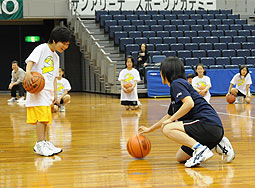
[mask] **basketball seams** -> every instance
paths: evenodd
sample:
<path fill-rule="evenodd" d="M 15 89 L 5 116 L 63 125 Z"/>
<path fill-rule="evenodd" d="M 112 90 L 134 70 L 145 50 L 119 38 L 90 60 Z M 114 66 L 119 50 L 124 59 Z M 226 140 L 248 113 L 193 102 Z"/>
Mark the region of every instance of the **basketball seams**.
<path fill-rule="evenodd" d="M 29 87 L 23 82 L 23 86 L 25 90 L 33 94 L 37 94 L 38 93 L 44 88 L 45 84 L 45 80 L 43 76 L 43 75 L 38 72 L 31 72 L 31 73 L 33 77 L 32 81 L 32 85 L 33 86 Z"/>
<path fill-rule="evenodd" d="M 139 146 L 141 153 L 141 158 L 143 158 L 143 148 L 141 146 L 140 140 L 138 136 L 136 134 L 136 136 Z"/>

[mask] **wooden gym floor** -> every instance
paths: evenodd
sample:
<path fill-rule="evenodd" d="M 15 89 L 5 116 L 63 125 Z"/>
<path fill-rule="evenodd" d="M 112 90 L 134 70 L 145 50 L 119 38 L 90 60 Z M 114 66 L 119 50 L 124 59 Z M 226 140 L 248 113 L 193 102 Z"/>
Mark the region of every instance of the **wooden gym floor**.
<path fill-rule="evenodd" d="M 253 127 L 255 117 L 254 104 L 254 98 L 252 104 L 227 104 L 224 97 L 213 97 L 210 101 L 222 119 L 225 129 L 225 134 L 232 143 L 236 153 L 236 159 L 230 164 L 226 164 L 216 152 L 213 158 L 196 168 L 185 168 L 183 164 L 178 164 L 175 160 L 175 154 L 180 146 L 163 136 L 159 130 L 147 135 L 151 142 L 152 149 L 149 155 L 143 160 L 136 160 L 129 155 L 126 150 L 126 143 L 129 137 L 137 132 L 138 125 L 151 125 L 158 120 L 166 113 L 169 102 L 168 98 L 155 99 L 149 98 L 141 98 L 142 109 L 138 111 L 126 111 L 119 103 L 118 97 L 95 94 L 77 93 L 71 93 L 72 99 L 71 103 L 67 105 L 65 113 L 59 112 L 53 115 L 53 125 L 48 127 L 48 137 L 55 145 L 63 148 L 63 153 L 50 157 L 42 157 L 33 152 L 36 136 L 34 126 L 26 124 L 26 108 L 16 103 L 8 104 L 6 100 L 10 98 L 10 94 L 0 94 L 0 101 L 1 105 L 0 112 L 0 187 L 29 187 L 34 188 L 87 187 L 91 188 L 102 187 L 196 187 L 239 187 L 255 187 L 255 131 Z"/>

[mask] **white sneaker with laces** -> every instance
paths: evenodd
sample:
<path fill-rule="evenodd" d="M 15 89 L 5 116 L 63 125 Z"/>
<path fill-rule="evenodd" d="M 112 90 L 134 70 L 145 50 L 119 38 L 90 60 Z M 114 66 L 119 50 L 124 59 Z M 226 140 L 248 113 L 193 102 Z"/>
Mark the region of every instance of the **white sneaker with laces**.
<path fill-rule="evenodd" d="M 24 97 L 20 97 L 19 100 L 16 101 L 19 103 L 24 103 L 25 102 L 25 98 Z"/>
<path fill-rule="evenodd" d="M 235 153 L 231 144 L 227 137 L 223 137 L 219 144 L 215 147 L 215 150 L 216 152 L 224 157 L 225 155 L 225 160 L 228 164 L 229 163 L 233 160 L 235 159 Z"/>
<path fill-rule="evenodd" d="M 65 112 L 65 106 L 61 105 L 60 108 L 60 112 Z"/>
<path fill-rule="evenodd" d="M 54 154 L 54 152 L 50 149 L 45 141 L 39 141 L 38 143 L 37 141 L 34 147 L 34 152 L 42 156 L 53 156 Z"/>
<path fill-rule="evenodd" d="M 9 102 L 16 102 L 18 100 L 14 97 L 12 97 L 12 98 L 7 101 Z"/>
<path fill-rule="evenodd" d="M 55 147 L 51 142 L 47 141 L 45 141 L 48 146 L 50 150 L 52 150 L 54 154 L 57 154 L 62 152 L 62 149 L 60 148 Z"/>
<path fill-rule="evenodd" d="M 213 156 L 213 152 L 206 146 L 201 146 L 197 148 L 193 153 L 192 157 L 188 160 L 186 161 L 185 166 L 186 167 L 193 167 L 207 160 Z"/>

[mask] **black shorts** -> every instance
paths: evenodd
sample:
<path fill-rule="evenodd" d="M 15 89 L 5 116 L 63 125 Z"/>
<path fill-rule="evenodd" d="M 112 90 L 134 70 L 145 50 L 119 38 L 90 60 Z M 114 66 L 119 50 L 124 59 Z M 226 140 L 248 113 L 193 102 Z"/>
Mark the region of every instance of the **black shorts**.
<path fill-rule="evenodd" d="M 242 97 L 246 98 L 246 95 L 245 95 L 238 90 L 237 96 L 244 96 Z"/>
<path fill-rule="evenodd" d="M 194 121 L 189 120 L 185 120 L 184 122 L 183 120 L 185 132 L 191 137 L 195 139 L 195 140 L 203 145 L 205 145 L 209 148 L 211 149 L 215 147 L 221 140 L 224 134 L 224 131 L 222 127 L 215 125 L 216 126 L 211 125 L 207 125 L 203 124 L 198 120 Z M 181 146 L 181 149 L 186 153 L 191 156 L 194 150 L 192 148 L 185 146 Z"/>
<path fill-rule="evenodd" d="M 60 104 L 64 104 L 62 103 L 64 102 L 62 98 L 60 101 Z"/>
<path fill-rule="evenodd" d="M 137 106 L 138 105 L 137 101 L 121 101 L 121 105 L 130 106 Z"/>

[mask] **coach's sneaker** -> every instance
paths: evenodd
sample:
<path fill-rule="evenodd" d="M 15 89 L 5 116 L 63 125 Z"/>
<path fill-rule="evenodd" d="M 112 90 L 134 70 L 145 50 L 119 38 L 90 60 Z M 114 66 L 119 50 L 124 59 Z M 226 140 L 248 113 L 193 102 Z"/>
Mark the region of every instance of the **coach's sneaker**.
<path fill-rule="evenodd" d="M 188 160 L 186 161 L 185 166 L 186 167 L 193 167 L 207 160 L 213 156 L 213 152 L 206 146 L 201 146 L 197 148 L 193 153 L 192 157 Z"/>
<path fill-rule="evenodd" d="M 225 155 L 225 161 L 229 163 L 233 160 L 235 159 L 235 153 L 231 144 L 227 137 L 223 137 L 219 144 L 217 144 L 216 148 L 215 146 L 215 150 L 216 152 L 224 157 Z"/>
<path fill-rule="evenodd" d="M 12 98 L 7 101 L 9 102 L 17 102 L 17 98 L 13 97 Z"/>
<path fill-rule="evenodd" d="M 60 106 L 60 112 L 65 112 L 65 106 L 61 105 Z"/>
<path fill-rule="evenodd" d="M 62 149 L 60 148 L 55 147 L 51 142 L 47 141 L 45 141 L 49 149 L 53 151 L 54 154 L 57 154 L 62 152 Z"/>
<path fill-rule="evenodd" d="M 19 100 L 16 101 L 19 103 L 25 103 L 26 102 L 24 97 L 20 97 Z"/>
<path fill-rule="evenodd" d="M 39 141 L 38 143 L 37 141 L 34 147 L 34 152 L 40 155 L 45 156 L 53 156 L 54 154 L 54 152 L 50 149 L 45 141 Z"/>

